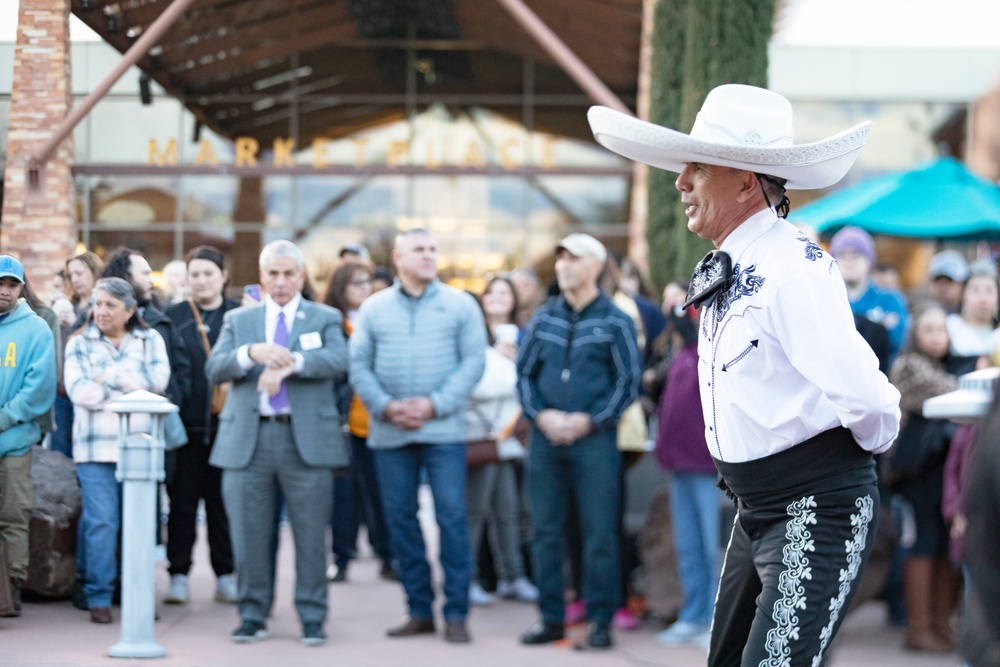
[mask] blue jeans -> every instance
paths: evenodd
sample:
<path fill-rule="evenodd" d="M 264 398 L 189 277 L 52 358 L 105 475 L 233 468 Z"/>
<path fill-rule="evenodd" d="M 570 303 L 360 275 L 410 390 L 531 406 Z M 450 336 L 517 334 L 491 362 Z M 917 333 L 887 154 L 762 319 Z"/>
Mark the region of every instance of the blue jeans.
<path fill-rule="evenodd" d="M 393 553 L 398 563 L 400 579 L 406 593 L 410 617 L 422 619 L 432 619 L 433 592 L 430 566 L 426 558 L 425 544 L 418 518 L 418 493 L 421 469 L 425 470 L 434 501 L 435 516 L 440 535 L 439 556 L 445 578 L 443 590 L 446 598 L 443 611 L 445 620 L 463 620 L 468 614 L 468 593 L 471 575 L 471 560 L 468 536 L 465 489 L 466 465 L 465 443 L 411 444 L 398 448 L 374 450 L 380 490 Z"/>
<path fill-rule="evenodd" d="M 366 439 L 351 434 L 350 438 L 351 448 L 351 465 L 348 473 L 334 478 L 334 494 L 333 515 L 331 524 L 334 560 L 338 567 L 343 568 L 356 556 L 356 545 L 359 528 L 359 518 L 363 517 L 367 528 L 368 540 L 378 558 L 386 565 L 392 565 L 392 555 L 380 494 L 373 452 L 367 447 Z"/>
<path fill-rule="evenodd" d="M 115 463 L 77 463 L 77 474 L 80 482 L 83 506 L 81 521 L 84 527 L 82 533 L 86 568 L 83 574 L 84 591 L 89 607 L 109 607 L 112 603 L 114 583 L 118 570 L 117 551 L 121 514 L 122 491 L 120 483 L 115 480 Z"/>
<path fill-rule="evenodd" d="M 565 585 L 563 572 L 566 550 L 565 539 L 570 493 L 575 501 L 582 540 L 583 571 L 582 580 L 582 596 L 586 601 L 589 620 L 599 625 L 608 626 L 621 601 L 619 537 L 617 528 L 620 505 L 620 483 L 621 453 L 616 449 L 615 431 L 594 434 L 568 446 L 554 446 L 536 429 L 532 429 L 528 484 L 534 523 L 533 560 L 534 579 L 540 593 L 539 606 L 544 623 L 563 625 L 565 612 Z"/>
<path fill-rule="evenodd" d="M 72 401 L 68 398 L 57 394 L 55 398 L 54 411 L 56 430 L 52 432 L 50 448 L 67 456 L 72 459 L 72 431 L 74 416 L 74 409 Z"/>
<path fill-rule="evenodd" d="M 671 478 L 670 493 L 671 516 L 678 571 L 683 595 L 683 603 L 677 620 L 707 627 L 711 623 L 720 576 L 720 492 L 716 485 L 716 474 L 689 472 L 674 472 Z"/>

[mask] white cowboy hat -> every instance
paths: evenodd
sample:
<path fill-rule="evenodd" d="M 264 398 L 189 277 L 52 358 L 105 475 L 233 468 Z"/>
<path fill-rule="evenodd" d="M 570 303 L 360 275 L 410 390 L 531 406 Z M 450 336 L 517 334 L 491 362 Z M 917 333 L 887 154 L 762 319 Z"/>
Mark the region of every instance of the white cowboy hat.
<path fill-rule="evenodd" d="M 826 139 L 806 144 L 793 144 L 792 106 L 785 97 L 765 89 L 746 85 L 726 84 L 715 88 L 708 94 L 689 135 L 660 126 L 605 107 L 595 106 L 588 111 L 588 120 L 596 140 L 605 147 L 628 158 L 679 174 L 688 162 L 725 166 L 786 179 L 788 189 L 812 189 L 828 187 L 839 181 L 849 170 L 866 140 L 871 124 L 867 121 Z"/>

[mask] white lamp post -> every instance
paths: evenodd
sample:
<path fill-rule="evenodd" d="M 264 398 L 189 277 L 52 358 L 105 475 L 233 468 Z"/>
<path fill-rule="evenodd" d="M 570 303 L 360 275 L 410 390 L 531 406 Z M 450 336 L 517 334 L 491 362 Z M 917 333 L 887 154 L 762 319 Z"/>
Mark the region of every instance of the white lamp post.
<path fill-rule="evenodd" d="M 117 480 L 123 482 L 122 553 L 122 632 L 120 640 L 107 651 L 111 657 L 134 658 L 148 658 L 163 657 L 166 652 L 154 639 L 155 606 L 155 533 L 157 529 L 156 502 L 158 483 L 164 479 L 164 433 L 166 415 L 179 410 L 168 399 L 145 391 L 135 391 L 105 405 L 105 409 L 119 414 L 119 456 L 116 471 Z M 132 432 L 131 419 L 132 414 L 149 414 L 151 434 Z"/>

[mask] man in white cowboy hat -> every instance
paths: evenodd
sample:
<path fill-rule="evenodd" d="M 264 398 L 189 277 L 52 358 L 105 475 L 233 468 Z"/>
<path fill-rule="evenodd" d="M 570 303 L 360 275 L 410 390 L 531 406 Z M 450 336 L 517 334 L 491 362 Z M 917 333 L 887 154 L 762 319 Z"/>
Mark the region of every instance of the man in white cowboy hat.
<path fill-rule="evenodd" d="M 899 425 L 899 394 L 879 371 L 876 358 L 855 328 L 844 284 L 835 260 L 783 218 L 789 204 L 783 190 L 829 187 L 845 176 L 870 130 L 867 122 L 827 139 L 809 144 L 793 144 L 791 104 L 778 94 L 751 86 L 725 85 L 710 91 L 689 136 L 596 106 L 588 114 L 597 142 L 627 157 L 675 172 L 690 230 L 717 247 L 696 268 L 687 302 L 704 306 L 699 333 L 699 372 L 708 447 L 738 510 L 728 548 L 713 620 L 708 665 L 820 665 L 847 611 L 873 543 L 878 504 L 873 456 L 890 448 Z"/>

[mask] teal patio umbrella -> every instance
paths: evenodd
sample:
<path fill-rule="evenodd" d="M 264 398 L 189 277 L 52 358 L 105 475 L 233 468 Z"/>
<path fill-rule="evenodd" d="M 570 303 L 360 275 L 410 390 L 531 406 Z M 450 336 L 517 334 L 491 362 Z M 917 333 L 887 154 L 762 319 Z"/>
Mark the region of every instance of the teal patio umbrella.
<path fill-rule="evenodd" d="M 832 234 L 845 225 L 858 226 L 873 234 L 907 237 L 959 240 L 1000 240 L 1000 187 L 970 171 L 961 162 L 949 157 L 944 157 L 920 165 L 910 170 L 881 175 L 837 191 L 792 211 L 788 217 L 790 221 L 810 225 L 822 234 Z"/>

